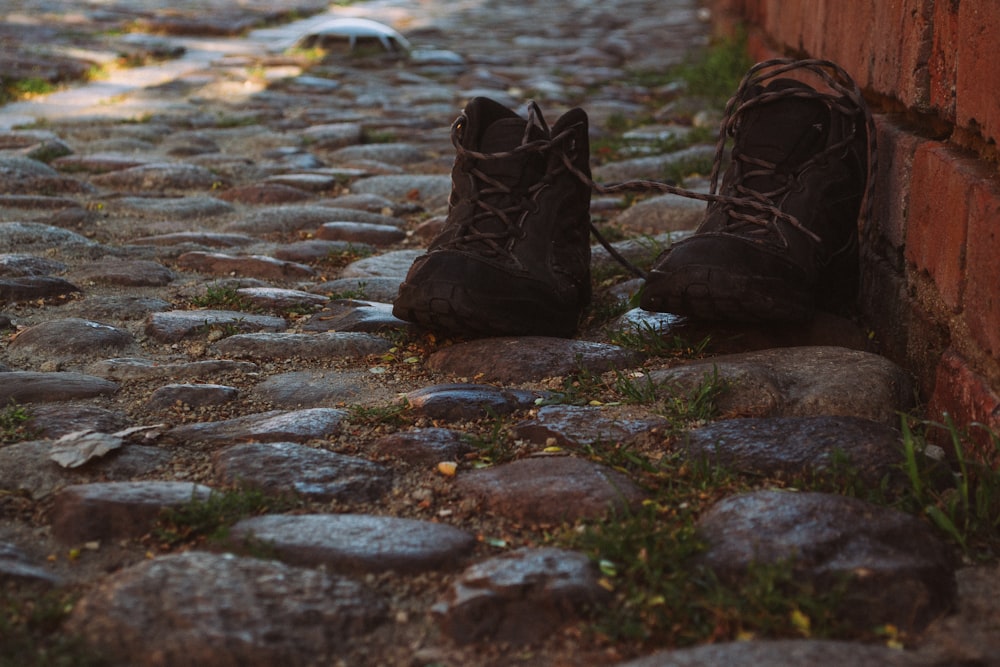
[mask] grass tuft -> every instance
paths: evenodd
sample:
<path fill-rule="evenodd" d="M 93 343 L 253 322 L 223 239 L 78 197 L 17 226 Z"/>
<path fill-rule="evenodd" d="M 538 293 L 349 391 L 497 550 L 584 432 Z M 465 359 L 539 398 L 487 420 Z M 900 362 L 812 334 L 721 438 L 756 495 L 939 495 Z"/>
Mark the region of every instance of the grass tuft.
<path fill-rule="evenodd" d="M 159 518 L 155 531 L 157 538 L 169 546 L 190 542 L 217 542 L 225 539 L 231 526 L 242 519 L 267 513 L 279 513 L 294 508 L 298 502 L 290 497 L 280 497 L 268 495 L 257 489 L 240 488 L 223 491 L 214 491 L 206 498 L 193 497 L 182 506 L 164 509 Z"/>
<path fill-rule="evenodd" d="M 33 439 L 37 435 L 36 431 L 29 426 L 32 416 L 30 410 L 12 399 L 7 406 L 0 411 L 0 444 L 6 444 Z"/>
<path fill-rule="evenodd" d="M 724 106 L 738 86 L 740 81 L 754 63 L 747 53 L 747 39 L 745 31 L 741 30 L 731 37 L 716 40 L 703 52 L 697 54 L 674 70 L 672 74 L 686 83 L 688 94 L 705 97 L 720 107 Z"/>
<path fill-rule="evenodd" d="M 984 435 L 995 453 L 1000 453 L 1000 435 L 983 424 L 973 423 L 966 429 L 958 428 L 949 415 L 945 414 L 943 422 L 924 420 L 911 425 L 910 420 L 904 416 L 902 422 L 904 469 L 909 484 L 908 492 L 902 503 L 903 509 L 925 515 L 937 529 L 958 546 L 965 556 L 974 560 L 995 560 L 1000 554 L 1000 472 L 987 463 L 970 459 L 966 452 L 974 448 L 976 433 Z M 928 441 L 936 435 L 943 435 L 951 449 L 948 462 L 927 456 Z"/>

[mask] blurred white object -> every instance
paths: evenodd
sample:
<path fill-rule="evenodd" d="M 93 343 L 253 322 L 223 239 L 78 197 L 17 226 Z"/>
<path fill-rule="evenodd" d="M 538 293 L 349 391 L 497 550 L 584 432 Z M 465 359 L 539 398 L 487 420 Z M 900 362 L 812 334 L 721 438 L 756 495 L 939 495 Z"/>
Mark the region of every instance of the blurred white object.
<path fill-rule="evenodd" d="M 410 44 L 406 38 L 391 27 L 373 20 L 361 18 L 341 18 L 332 20 L 322 24 L 301 38 L 299 42 L 303 47 L 321 46 L 330 39 L 347 39 L 351 50 L 355 48 L 358 39 L 371 39 L 378 40 L 387 51 L 410 50 Z"/>

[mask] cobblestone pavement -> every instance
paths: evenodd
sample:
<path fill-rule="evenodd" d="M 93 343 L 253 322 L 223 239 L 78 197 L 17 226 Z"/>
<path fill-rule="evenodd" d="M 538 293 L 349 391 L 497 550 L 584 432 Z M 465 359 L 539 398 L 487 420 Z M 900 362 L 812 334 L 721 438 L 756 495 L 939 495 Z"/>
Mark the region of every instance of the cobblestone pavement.
<path fill-rule="evenodd" d="M 536 99 L 551 122 L 574 105 L 589 112 L 594 173 L 598 181 L 679 176 L 696 188 L 712 157 L 719 103 L 692 95 L 665 73 L 707 42 L 708 16 L 693 0 L 375 1 L 328 9 L 321 3 L 150 2 L 8 2 L 3 5 L 4 71 L 26 78 L 74 81 L 97 64 L 105 73 L 94 81 L 0 107 L 0 289 L 5 329 L 0 356 L 0 582 L 8 611 L 0 613 L 0 664 L 62 664 L 203 665 L 840 665 L 1000 665 L 995 568 L 961 562 L 954 547 L 915 515 L 840 494 L 816 481 L 842 453 L 851 458 L 853 490 L 898 483 L 898 412 L 915 410 L 908 373 L 873 352 L 861 326 L 829 314 L 794 328 L 711 327 L 627 306 L 640 285 L 595 246 L 593 307 L 576 338 L 444 339 L 392 318 L 390 305 L 405 271 L 443 222 L 450 185 L 450 124 L 468 98 L 485 94 L 517 109 Z M 592 214 L 623 254 L 646 266 L 661 246 L 696 226 L 703 206 L 676 197 L 593 198 Z M 756 595 L 745 577 L 762 563 L 793 573 L 786 584 L 800 593 L 763 627 L 753 624 Z M 393 26 L 410 44 L 409 54 L 324 32 L 333 18 L 367 18 Z M 709 571 L 730 590 L 729 602 L 689 603 L 663 595 L 666 580 Z M 24 610 L 54 598 L 62 612 L 38 633 L 49 658 L 26 658 Z M 834 640 L 822 639 L 821 614 L 806 605 L 845 581 Z M 695 563 L 665 563 L 658 550 L 683 539 L 690 524 L 705 545 Z M 614 553 L 595 538 L 633 524 L 656 546 Z M 221 537 L 192 507 L 237 512 Z M 706 459 L 736 476 L 720 483 L 696 463 Z M 779 491 L 812 479 L 812 492 Z M 668 495 L 669 480 L 692 489 Z M 698 394 L 712 410 L 694 413 Z"/>

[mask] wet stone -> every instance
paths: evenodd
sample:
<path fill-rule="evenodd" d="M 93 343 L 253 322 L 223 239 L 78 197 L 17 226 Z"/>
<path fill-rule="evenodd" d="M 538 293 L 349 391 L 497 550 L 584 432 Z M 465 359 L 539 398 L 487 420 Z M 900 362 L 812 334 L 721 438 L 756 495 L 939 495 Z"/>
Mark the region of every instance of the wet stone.
<path fill-rule="evenodd" d="M 672 195 L 665 195 L 644 200 L 632 206 L 613 218 L 613 224 L 635 231 L 654 234 L 662 232 L 695 229 L 705 214 L 706 202 Z"/>
<path fill-rule="evenodd" d="M 279 331 L 287 328 L 287 322 L 282 318 L 235 311 L 203 310 L 173 311 L 152 313 L 146 323 L 145 331 L 148 336 L 162 342 L 175 342 L 189 336 L 200 334 L 206 335 L 212 327 L 231 327 L 240 332 L 267 331 Z"/>
<path fill-rule="evenodd" d="M 316 173 L 288 173 L 268 177 L 265 182 L 289 186 L 306 191 L 321 191 L 333 189 L 338 184 L 338 179 L 334 176 Z"/>
<path fill-rule="evenodd" d="M 0 582 L 15 581 L 23 581 L 42 584 L 50 586 L 56 586 L 62 583 L 61 578 L 41 566 L 41 562 L 37 562 L 32 559 L 13 544 L 6 542 L 0 542 Z"/>
<path fill-rule="evenodd" d="M 513 427 L 518 438 L 539 444 L 553 443 L 562 446 L 593 444 L 597 442 L 631 444 L 639 442 L 658 442 L 664 438 L 664 434 L 670 426 L 669 420 L 654 416 L 639 418 L 620 417 L 610 410 L 601 407 L 554 405 L 540 408 L 534 418 L 520 422 Z"/>
<path fill-rule="evenodd" d="M 589 558 L 581 553 L 554 548 L 523 548 L 475 564 L 465 570 L 450 587 L 443 601 L 432 609 L 444 633 L 459 644 L 478 642 L 507 642 L 514 645 L 523 645 L 539 641 L 549 636 L 564 624 L 579 619 L 610 599 L 610 594 L 598 584 L 598 573 Z"/>
<path fill-rule="evenodd" d="M 403 165 L 415 163 L 428 159 L 425 151 L 413 145 L 400 143 L 376 143 L 372 144 L 361 144 L 349 146 L 331 152 L 329 158 L 332 162 L 342 164 L 349 164 L 356 161 L 372 161 L 395 165 Z"/>
<path fill-rule="evenodd" d="M 154 296 L 106 294 L 88 296 L 83 299 L 75 300 L 63 307 L 63 312 L 77 316 L 84 315 L 94 318 L 110 320 L 116 319 L 125 320 L 140 320 L 146 318 L 150 313 L 170 310 L 174 306 L 168 301 Z"/>
<path fill-rule="evenodd" d="M 52 177 L 59 176 L 58 172 L 43 162 L 23 156 L 8 154 L 0 154 L 0 183 L 7 183 L 25 179 L 48 176 Z"/>
<path fill-rule="evenodd" d="M 902 440 L 898 431 L 884 424 L 854 417 L 817 417 L 751 418 L 717 421 L 688 432 L 675 442 L 673 449 L 693 459 L 705 460 L 735 471 L 766 476 L 822 473 L 840 465 L 847 465 L 851 471 L 876 487 L 884 476 L 896 477 L 901 474 Z"/>
<path fill-rule="evenodd" d="M 54 211 L 61 212 L 70 209 L 78 211 L 81 207 L 79 202 L 75 199 L 68 197 L 28 194 L 0 194 L 0 209 L 12 209 L 22 211 L 36 211 L 49 213 Z"/>
<path fill-rule="evenodd" d="M 253 389 L 253 395 L 278 407 L 310 407 L 367 401 L 374 393 L 371 386 L 362 380 L 368 373 L 356 371 L 345 371 L 324 370 L 320 371 L 298 371 L 273 375 L 259 383 Z"/>
<path fill-rule="evenodd" d="M 236 290 L 237 294 L 258 306 L 264 308 L 278 310 L 283 310 L 292 308 L 311 307 L 321 306 L 327 303 L 328 299 L 322 296 L 299 290 L 276 288 L 253 287 L 249 288 L 240 288 Z"/>
<path fill-rule="evenodd" d="M 96 175 L 92 177 L 92 182 L 98 186 L 127 191 L 152 191 L 203 190 L 210 189 L 220 182 L 219 177 L 208 169 L 197 165 L 180 163 L 150 163 Z"/>
<path fill-rule="evenodd" d="M 250 442 L 301 442 L 328 437 L 339 433 L 341 421 L 347 416 L 345 411 L 329 408 L 311 408 L 295 411 L 276 410 L 248 415 L 227 420 L 186 424 L 174 427 L 165 434 L 167 442 L 182 443 L 194 442 L 212 445 L 220 445 Z"/>
<path fill-rule="evenodd" d="M 481 418 L 491 414 L 502 415 L 534 406 L 537 400 L 547 395 L 545 392 L 503 388 L 490 385 L 459 383 L 437 384 L 409 392 L 405 397 L 410 409 L 416 414 L 438 420 L 456 421 Z"/>
<path fill-rule="evenodd" d="M 424 253 L 419 250 L 397 250 L 358 260 L 344 267 L 340 274 L 341 278 L 397 277 L 401 280 L 405 277 L 414 260 Z"/>
<path fill-rule="evenodd" d="M 327 150 L 333 150 L 361 142 L 363 137 L 362 125 L 356 123 L 329 123 L 310 126 L 301 133 L 303 138 L 318 149 Z"/>
<path fill-rule="evenodd" d="M 431 466 L 442 461 L 458 461 L 474 450 L 462 432 L 450 429 L 449 428 L 420 428 L 399 432 L 385 436 L 375 442 L 373 450 L 375 456 L 413 465 L 426 465 Z"/>
<path fill-rule="evenodd" d="M 57 158 L 51 162 L 52 166 L 59 170 L 71 172 L 85 172 L 93 174 L 99 174 L 127 169 L 148 164 L 151 160 L 122 153 L 109 153 L 93 153 L 85 155 L 68 155 Z"/>
<path fill-rule="evenodd" d="M 335 241 L 316 239 L 302 241 L 279 245 L 274 250 L 272 254 L 276 258 L 289 261 L 306 263 L 315 262 L 321 262 L 334 259 L 340 254 L 351 253 L 371 254 L 376 252 L 375 247 L 368 244 L 344 241 Z"/>
<path fill-rule="evenodd" d="M 163 509 L 183 505 L 195 498 L 205 500 L 212 491 L 209 487 L 187 482 L 142 481 L 96 483 L 68 486 L 55 496 L 51 519 L 53 536 L 65 544 L 79 544 L 87 541 L 124 538 L 141 536 L 150 530 Z"/>
<path fill-rule="evenodd" d="M 354 278 L 340 278 L 322 283 L 310 289 L 314 292 L 336 298 L 365 299 L 383 303 L 391 303 L 397 296 L 402 277 L 367 276 Z"/>
<path fill-rule="evenodd" d="M 533 522 L 549 524 L 603 516 L 612 511 L 621 511 L 641 501 L 643 493 L 626 475 L 589 461 L 572 457 L 539 457 L 524 459 L 487 469 L 461 473 L 455 483 L 456 489 L 464 494 L 477 498 L 489 511 L 506 517 Z"/>
<path fill-rule="evenodd" d="M 250 536 L 271 545 L 279 559 L 290 564 L 309 566 L 325 566 L 330 571 L 342 573 L 376 573 L 391 570 L 402 573 L 413 573 L 451 568 L 472 550 L 477 541 L 472 534 L 445 524 L 395 517 L 354 514 L 314 514 L 289 516 L 267 515 L 241 521 L 233 527 L 231 535 L 234 542 Z"/>
<path fill-rule="evenodd" d="M 12 131 L 0 131 L 0 151 L 9 151 L 13 149 L 24 149 L 48 142 L 61 141 L 58 135 L 53 132 L 45 130 L 14 130 Z"/>
<path fill-rule="evenodd" d="M 392 347 L 392 342 L 372 334 L 356 332 L 319 332 L 306 334 L 286 333 L 263 333 L 239 334 L 222 339 L 214 347 L 215 351 L 222 355 L 235 358 L 262 359 L 324 359 L 348 357 L 357 357 L 386 352 Z"/>
<path fill-rule="evenodd" d="M 264 182 L 231 188 L 217 195 L 218 198 L 228 202 L 252 205 L 273 205 L 299 202 L 310 199 L 313 195 L 301 188 L 279 182 Z"/>
<path fill-rule="evenodd" d="M 679 316 L 669 313 L 663 313 L 647 311 L 640 308 L 632 308 L 619 317 L 613 326 L 617 330 L 636 332 L 657 332 L 661 334 L 666 334 L 672 331 L 683 319 Z M 643 281 L 637 280 L 633 288 L 626 288 L 621 296 L 621 300 L 627 300 L 642 287 Z"/>
<path fill-rule="evenodd" d="M 242 234 L 232 234 L 198 231 L 187 231 L 135 238 L 128 243 L 138 245 L 167 246 L 190 244 L 212 247 L 226 248 L 239 247 L 253 244 L 257 241 L 254 237 Z"/>
<path fill-rule="evenodd" d="M 451 191 L 451 180 L 450 175 L 381 175 L 358 180 L 351 185 L 352 192 L 363 194 L 372 194 L 381 196 L 394 201 L 416 201 L 422 203 L 428 210 L 446 205 Z"/>
<path fill-rule="evenodd" d="M 120 389 L 118 385 L 102 378 L 71 372 L 8 371 L 0 373 L 0 403 L 7 405 L 11 400 L 21 403 L 54 402 L 98 397 L 114 394 Z"/>
<path fill-rule="evenodd" d="M 996 639 L 1000 630 L 1000 611 L 997 607 L 997 601 L 1000 597 L 1000 569 L 993 563 L 968 566 L 961 569 L 956 573 L 958 588 L 958 607 L 950 614 L 935 620 L 921 635 L 921 653 L 926 655 L 933 665 L 995 665 L 1000 656 Z"/>
<path fill-rule="evenodd" d="M 79 234 L 59 227 L 30 222 L 0 222 L 0 252 L 38 252 L 43 253 L 51 248 L 57 247 L 63 249 L 74 247 L 97 247 L 95 242 Z"/>
<path fill-rule="evenodd" d="M 837 347 L 818 346 L 784 348 L 719 356 L 649 373 L 653 383 L 684 389 L 697 386 L 708 378 L 716 377 L 727 383 L 727 388 L 717 401 L 722 417 L 855 416 L 893 426 L 899 424 L 899 412 L 908 410 L 913 404 L 912 380 L 906 372 L 888 359 L 873 354 Z"/>
<path fill-rule="evenodd" d="M 673 152 L 653 156 L 633 158 L 614 162 L 610 162 L 597 167 L 593 171 L 593 177 L 596 181 L 605 183 L 626 181 L 635 179 L 654 180 L 661 179 L 663 174 L 675 167 L 693 164 L 711 165 L 715 154 L 715 147 L 711 145 L 696 145 L 688 148 Z"/>
<path fill-rule="evenodd" d="M 35 499 L 41 499 L 70 484 L 91 481 L 128 481 L 137 476 L 145 476 L 171 459 L 169 453 L 157 447 L 141 445 L 128 445 L 76 469 L 64 469 L 51 460 L 54 442 L 49 440 L 36 440 L 14 443 L 0 448 L 0 490 L 21 493 Z"/>
<path fill-rule="evenodd" d="M 226 215 L 234 212 L 235 208 L 231 205 L 214 197 L 202 196 L 185 196 L 181 197 L 124 197 L 115 201 L 112 207 L 123 211 L 156 217 L 182 220 L 191 220 Z"/>
<path fill-rule="evenodd" d="M 44 276 L 63 271 L 67 268 L 64 263 L 54 260 L 34 255 L 14 253 L 0 254 L 0 276 L 11 277 Z"/>
<path fill-rule="evenodd" d="M 181 667 L 194 664 L 263 667 L 329 662 L 381 622 L 386 614 L 386 604 L 361 584 L 317 570 L 291 567 L 278 562 L 202 552 L 191 552 L 152 559 L 119 572 L 80 599 L 69 620 L 67 630 L 86 639 L 94 649 L 123 663 L 132 662 L 137 655 L 154 656 L 161 667 Z"/>
<path fill-rule="evenodd" d="M 252 362 L 237 361 L 221 359 L 217 360 L 158 362 L 149 359 L 129 358 L 116 358 L 96 362 L 87 369 L 95 375 L 113 380 L 204 378 L 212 379 L 228 373 L 255 373 L 260 369 Z"/>
<path fill-rule="evenodd" d="M 84 356 L 93 356 L 128 350 L 136 344 L 130 333 L 112 326 L 78 318 L 67 318 L 43 322 L 22 331 L 8 346 L 8 352 L 13 359 L 24 359 L 40 355 L 44 358 L 69 359 Z"/>
<path fill-rule="evenodd" d="M 775 640 L 759 640 L 718 643 L 676 650 L 661 651 L 626 663 L 619 663 L 616 667 L 710 667 L 721 665 L 728 667 L 804 667 L 842 667 L 847 664 L 856 667 L 931 667 L 936 664 L 913 653 L 885 646 L 846 641 L 815 639 L 779 639 Z"/>
<path fill-rule="evenodd" d="M 830 589 L 847 576 L 847 592 L 838 613 L 861 629 L 891 623 L 907 632 L 918 631 L 951 608 L 955 597 L 954 558 L 950 548 L 939 541 L 929 525 L 913 516 L 854 498 L 832 494 L 777 491 L 760 491 L 725 498 L 702 515 L 696 528 L 709 545 L 703 559 L 723 579 L 739 582 L 752 564 L 764 565 L 789 562 L 797 577 L 812 582 L 821 590 Z"/>
<path fill-rule="evenodd" d="M 0 278 L 0 302 L 7 303 L 17 303 L 45 299 L 57 298 L 80 292 L 80 288 L 67 280 L 62 278 L 44 275 L 29 275 L 29 276 L 9 278 Z"/>
<path fill-rule="evenodd" d="M 350 299 L 339 299 L 331 302 L 321 311 L 311 316 L 302 327 L 307 331 L 335 331 L 375 333 L 399 329 L 408 329 L 412 327 L 411 323 L 396 318 L 392 313 L 392 304 Z"/>
<path fill-rule="evenodd" d="M 30 418 L 26 424 L 27 428 L 35 437 L 42 438 L 55 439 L 72 432 L 90 430 L 106 433 L 112 433 L 126 427 L 129 422 L 125 413 L 87 404 L 34 404 L 30 410 Z"/>
<path fill-rule="evenodd" d="M 178 405 L 185 405 L 195 408 L 222 405 L 238 398 L 239 390 L 231 386 L 212 384 L 172 384 L 155 389 L 146 405 L 153 409 L 165 409 Z"/>
<path fill-rule="evenodd" d="M 449 346 L 432 354 L 426 363 L 430 369 L 460 376 L 481 377 L 485 380 L 504 383 L 521 382 L 555 376 L 568 375 L 585 369 L 595 373 L 631 367 L 641 362 L 642 355 L 614 345 L 587 341 L 534 336 L 481 339 Z"/>
<path fill-rule="evenodd" d="M 336 222 L 329 222 L 322 225 L 317 231 L 317 238 L 324 240 L 332 240 L 365 243 L 378 246 L 387 245 L 400 242 L 406 238 L 406 232 L 394 226 L 362 223 Z"/>
<path fill-rule="evenodd" d="M 305 265 L 260 255 L 237 256 L 220 253 L 193 251 L 185 253 L 176 259 L 178 266 L 183 269 L 217 275 L 241 275 L 269 279 L 308 278 L 315 275 L 315 270 Z"/>
<path fill-rule="evenodd" d="M 668 247 L 688 233 L 685 232 L 668 232 L 636 239 L 628 239 L 611 244 L 619 254 L 637 267 L 648 267 L 652 265 L 662 249 Z M 621 264 L 602 246 L 596 245 L 591 247 L 591 272 L 620 272 L 622 268 Z"/>
<path fill-rule="evenodd" d="M 262 207 L 249 212 L 240 219 L 226 225 L 223 231 L 263 235 L 261 234 L 286 233 L 308 228 L 311 229 L 330 221 L 355 222 L 381 224 L 385 223 L 384 216 L 355 209 L 331 207 L 305 204 Z"/>
<path fill-rule="evenodd" d="M 165 286 L 174 280 L 175 274 L 168 268 L 156 262 L 145 260 L 133 260 L 105 259 L 88 265 L 73 272 L 72 276 L 73 280 L 81 284 L 92 283 L 108 285 L 135 286 Z"/>
<path fill-rule="evenodd" d="M 335 207 L 355 209 L 361 210 L 388 216 L 396 215 L 399 207 L 396 202 L 381 196 L 371 194 L 355 193 L 348 193 L 328 200 L 324 200 L 323 204 Z"/>
<path fill-rule="evenodd" d="M 343 502 L 363 503 L 377 501 L 390 489 L 392 476 L 390 470 L 378 464 L 362 459 L 289 442 L 241 444 L 224 449 L 214 455 L 214 467 L 217 477 L 225 484 L 241 483 L 278 495 L 293 493 L 318 501 L 337 500 Z"/>

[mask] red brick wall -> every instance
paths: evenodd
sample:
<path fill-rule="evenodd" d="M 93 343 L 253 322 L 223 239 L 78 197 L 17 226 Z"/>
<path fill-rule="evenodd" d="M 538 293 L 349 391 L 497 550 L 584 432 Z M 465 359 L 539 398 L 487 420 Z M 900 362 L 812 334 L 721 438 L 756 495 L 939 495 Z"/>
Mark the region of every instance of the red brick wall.
<path fill-rule="evenodd" d="M 864 231 L 862 307 L 883 353 L 910 369 L 918 379 L 929 418 L 940 419 L 946 411 L 960 424 L 983 422 L 1000 432 L 1000 173 L 995 149 L 1000 130 L 1000 2 L 995 0 L 707 0 L 717 32 L 728 33 L 740 24 L 747 30 L 750 53 L 757 61 L 776 56 L 815 57 L 835 60 L 849 71 L 864 91 L 877 118 L 880 168 L 876 177 L 877 198 L 872 223 Z"/>

